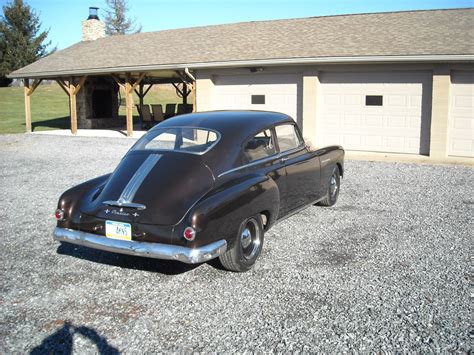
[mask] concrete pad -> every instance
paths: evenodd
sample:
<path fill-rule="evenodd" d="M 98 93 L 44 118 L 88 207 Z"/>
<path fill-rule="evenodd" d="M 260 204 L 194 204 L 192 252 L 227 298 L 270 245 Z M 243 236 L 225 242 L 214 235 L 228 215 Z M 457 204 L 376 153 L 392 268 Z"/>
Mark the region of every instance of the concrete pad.
<path fill-rule="evenodd" d="M 429 156 L 406 154 L 386 153 L 372 152 L 350 151 L 346 151 L 345 158 L 349 160 L 378 161 L 392 162 L 413 163 L 440 164 L 459 165 L 470 166 L 474 166 L 474 158 L 462 157 L 454 157 L 450 156 L 442 158 L 434 158 Z"/>
<path fill-rule="evenodd" d="M 33 132 L 30 134 L 47 135 L 67 136 L 92 137 L 98 137 L 121 138 L 119 137 L 128 138 L 132 138 L 137 139 L 143 136 L 147 132 L 145 131 L 133 130 L 133 137 L 127 137 L 127 133 L 126 129 L 78 129 L 77 134 L 73 135 L 70 130 L 66 129 L 59 130 L 52 130 Z"/>

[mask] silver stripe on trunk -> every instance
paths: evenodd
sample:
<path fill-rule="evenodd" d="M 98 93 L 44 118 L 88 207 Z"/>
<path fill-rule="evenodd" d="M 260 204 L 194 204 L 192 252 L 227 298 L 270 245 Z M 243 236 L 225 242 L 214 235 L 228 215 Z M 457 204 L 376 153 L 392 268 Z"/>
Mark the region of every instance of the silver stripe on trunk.
<path fill-rule="evenodd" d="M 160 159 L 163 156 L 160 154 L 150 154 L 147 158 L 137 170 L 123 190 L 118 200 L 116 201 L 106 201 L 102 203 L 109 205 L 135 208 L 142 209 L 147 207 L 144 205 L 133 203 L 132 201 L 137 191 L 144 180 L 149 173 Z"/>

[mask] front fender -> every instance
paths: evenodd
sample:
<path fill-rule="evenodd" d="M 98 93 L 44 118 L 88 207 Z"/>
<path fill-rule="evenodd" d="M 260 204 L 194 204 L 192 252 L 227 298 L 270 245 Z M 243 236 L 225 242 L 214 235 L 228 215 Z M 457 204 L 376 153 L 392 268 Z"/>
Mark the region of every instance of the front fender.
<path fill-rule="evenodd" d="M 59 199 L 57 208 L 64 211 L 64 221 L 58 221 L 58 227 L 75 229 L 73 228 L 78 228 L 80 212 L 80 207 L 86 197 L 89 195 L 91 200 L 96 194 L 105 184 L 110 175 L 110 173 L 87 181 L 78 185 L 64 192 Z"/>
<path fill-rule="evenodd" d="M 268 218 L 267 226 L 273 224 L 277 217 L 280 203 L 280 196 L 278 187 L 274 181 L 270 177 L 263 175 L 252 175 L 227 183 L 216 191 L 212 192 L 202 199 L 189 213 L 185 219 L 185 222 L 178 231 L 178 235 L 182 235 L 182 231 L 187 226 L 193 226 L 197 233 L 194 246 L 198 246 L 210 243 L 219 239 L 225 239 L 231 248 L 241 223 L 244 219 L 259 213 L 265 212 Z"/>

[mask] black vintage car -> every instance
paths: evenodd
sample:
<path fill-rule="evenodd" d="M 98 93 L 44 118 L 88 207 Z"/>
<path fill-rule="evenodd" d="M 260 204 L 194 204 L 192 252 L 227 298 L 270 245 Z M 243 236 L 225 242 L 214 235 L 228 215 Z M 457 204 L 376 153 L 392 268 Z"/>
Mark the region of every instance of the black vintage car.
<path fill-rule="evenodd" d="M 149 131 L 130 149 L 113 173 L 83 183 L 67 191 L 60 197 L 56 213 L 57 223 L 54 233 L 55 240 L 113 252 L 162 259 L 178 260 L 187 263 L 200 263 L 218 257 L 226 270 L 245 271 L 252 267 L 262 250 L 264 233 L 277 222 L 312 204 L 331 206 L 336 202 L 340 189 L 340 180 L 343 174 L 344 151 L 340 146 L 334 146 L 313 150 L 306 146 L 293 119 L 281 113 L 250 111 L 217 111 L 184 115 L 164 121 Z"/>

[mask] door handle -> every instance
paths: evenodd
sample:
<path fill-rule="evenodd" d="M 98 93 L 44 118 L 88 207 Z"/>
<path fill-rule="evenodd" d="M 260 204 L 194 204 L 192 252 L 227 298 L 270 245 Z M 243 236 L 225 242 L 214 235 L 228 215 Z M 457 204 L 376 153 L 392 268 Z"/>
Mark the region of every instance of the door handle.
<path fill-rule="evenodd" d="M 282 157 L 281 159 L 280 157 L 280 162 L 283 163 L 284 163 L 290 158 L 286 157 Z"/>

